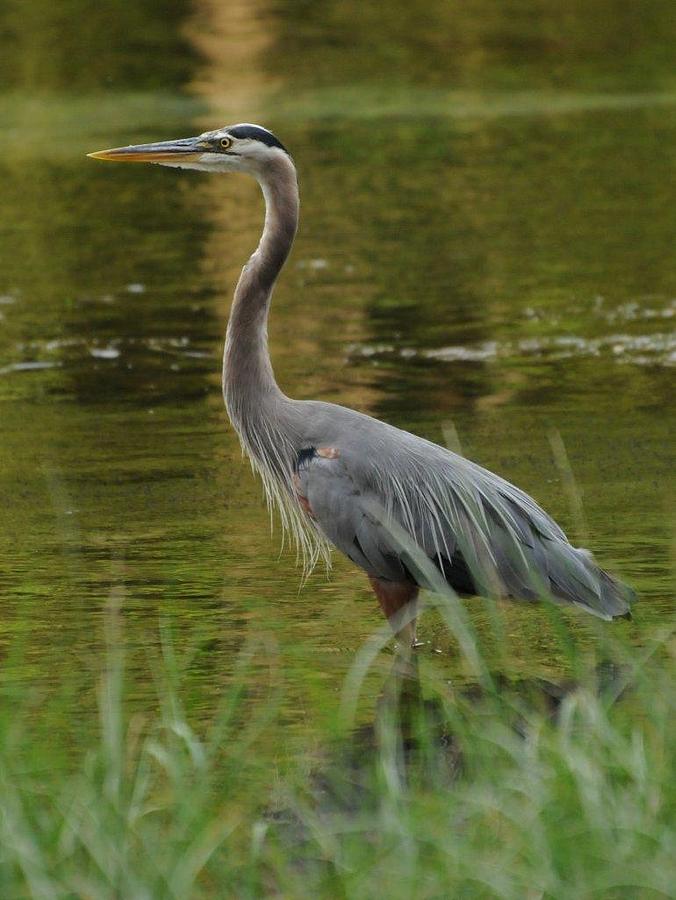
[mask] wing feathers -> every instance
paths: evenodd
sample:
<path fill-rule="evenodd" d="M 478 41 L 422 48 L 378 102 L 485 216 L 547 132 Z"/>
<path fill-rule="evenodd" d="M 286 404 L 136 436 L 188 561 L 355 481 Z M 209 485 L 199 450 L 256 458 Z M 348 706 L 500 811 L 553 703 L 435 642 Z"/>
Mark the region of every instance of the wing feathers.
<path fill-rule="evenodd" d="M 364 458 L 343 447 L 334 458 L 305 458 L 299 477 L 317 523 L 331 541 L 372 576 L 398 581 L 411 578 L 405 555 L 388 532 L 387 519 L 395 521 L 439 568 L 447 582 L 460 590 L 532 601 L 546 595 L 555 602 L 575 604 L 605 619 L 628 613 L 631 592 L 598 567 L 589 553 L 572 547 L 557 524 L 527 495 L 504 480 L 456 455 L 425 442 L 433 450 L 427 455 L 399 452 L 395 459 Z M 371 510 L 383 508 L 385 521 L 378 521 Z"/>

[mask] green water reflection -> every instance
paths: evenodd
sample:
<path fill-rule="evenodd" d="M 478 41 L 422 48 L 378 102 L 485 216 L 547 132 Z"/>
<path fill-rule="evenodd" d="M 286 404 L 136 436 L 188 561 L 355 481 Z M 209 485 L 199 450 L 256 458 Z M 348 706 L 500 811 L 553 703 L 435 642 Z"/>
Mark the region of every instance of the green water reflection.
<path fill-rule="evenodd" d="M 355 650 L 380 621 L 362 575 L 339 558 L 331 581 L 318 572 L 301 591 L 294 559 L 270 536 L 267 512 L 221 407 L 219 359 L 231 288 L 260 228 L 262 205 L 253 183 L 150 168 L 101 167 L 83 158 L 85 149 L 197 132 L 207 122 L 261 118 L 282 135 L 299 165 L 304 216 L 296 248 L 276 294 L 270 341 L 280 382 L 290 394 L 348 403 L 437 440 L 457 434 L 465 452 L 531 492 L 580 539 L 547 435 L 560 432 L 583 496 L 589 544 L 600 558 L 635 585 L 643 597 L 632 639 L 639 643 L 670 614 L 669 509 L 676 277 L 672 248 L 676 222 L 673 183 L 676 101 L 667 2 L 630 7 L 619 2 L 563 3 L 555 14 L 533 0 L 507 4 L 395 4 L 383 24 L 369 4 L 164 2 L 149 4 L 12 4 L 0 15 L 3 130 L 0 134 L 0 406 L 1 647 L 9 655 L 3 677 L 34 683 L 47 728 L 60 713 L 52 701 L 60 673 L 70 673 L 84 722 L 96 704 L 90 676 L 100 667 L 103 610 L 111 590 L 122 596 L 135 699 L 142 706 L 154 697 L 149 681 L 160 616 L 200 649 L 191 675 L 196 716 L 216 697 L 246 636 L 265 634 L 284 658 L 287 728 L 304 733 L 325 725 Z M 541 610 L 512 608 L 505 612 L 513 669 L 557 674 L 562 664 Z M 457 650 L 432 615 L 421 634 L 447 656 L 449 673 L 458 674 Z M 584 640 L 595 634 L 593 625 L 574 616 L 570 626 Z M 479 603 L 472 614 L 490 639 Z"/>

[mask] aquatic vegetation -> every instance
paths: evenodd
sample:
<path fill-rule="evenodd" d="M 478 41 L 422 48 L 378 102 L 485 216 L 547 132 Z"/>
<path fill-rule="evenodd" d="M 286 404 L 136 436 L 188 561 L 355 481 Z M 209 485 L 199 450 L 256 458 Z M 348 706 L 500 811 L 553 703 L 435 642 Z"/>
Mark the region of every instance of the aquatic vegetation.
<path fill-rule="evenodd" d="M 335 709 L 334 737 L 286 762 L 271 754 L 264 735 L 280 719 L 283 674 L 274 641 L 251 641 L 239 656 L 233 676 L 208 721 L 195 724 L 186 703 L 186 674 L 195 657 L 179 651 L 168 627 L 161 627 L 162 652 L 155 665 L 156 708 L 153 715 L 134 714 L 128 693 L 121 611 L 111 606 L 107 618 L 107 650 L 98 688 L 99 725 L 88 750 L 55 767 L 50 745 L 32 746 L 34 700 L 27 685 L 5 684 L 0 725 L 0 893 L 3 897 L 174 898 L 247 897 L 501 897 L 670 897 L 675 881 L 674 780 L 675 700 L 673 645 L 667 632 L 657 632 L 642 651 L 614 639 L 605 641 L 603 664 L 582 656 L 570 642 L 566 649 L 578 675 L 565 683 L 495 677 L 488 669 L 475 634 L 447 596 L 440 610 L 467 663 L 467 678 L 451 685 L 429 650 L 411 659 L 394 655 L 376 707 L 365 724 L 352 718 L 361 683 L 390 638 L 382 628 L 361 649 L 343 686 L 343 704 Z M 72 708 L 64 729 L 79 727 Z M 265 675 L 253 660 L 265 659 Z"/>

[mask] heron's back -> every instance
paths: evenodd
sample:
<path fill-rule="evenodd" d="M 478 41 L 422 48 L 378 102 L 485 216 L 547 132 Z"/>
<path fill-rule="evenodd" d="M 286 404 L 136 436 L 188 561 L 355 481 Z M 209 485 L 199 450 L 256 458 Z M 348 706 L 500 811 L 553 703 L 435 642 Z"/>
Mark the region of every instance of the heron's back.
<path fill-rule="evenodd" d="M 572 547 L 561 528 L 529 495 L 495 474 L 434 443 L 343 407 L 311 401 L 298 404 L 304 426 L 302 440 L 306 458 L 299 472 L 315 520 L 328 539 L 372 576 L 393 581 L 411 579 L 424 587 L 434 587 L 420 559 L 429 560 L 449 585 L 461 593 L 496 594 L 522 600 L 551 599 L 580 606 L 605 620 L 628 613 L 632 591 L 599 568 L 588 551 Z M 335 449 L 334 457 L 313 456 L 311 450 L 324 447 Z"/>

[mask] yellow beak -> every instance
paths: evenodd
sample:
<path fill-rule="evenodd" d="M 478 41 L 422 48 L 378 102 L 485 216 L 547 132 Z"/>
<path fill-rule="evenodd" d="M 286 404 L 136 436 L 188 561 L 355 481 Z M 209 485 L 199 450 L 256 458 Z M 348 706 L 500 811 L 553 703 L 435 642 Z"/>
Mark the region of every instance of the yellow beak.
<path fill-rule="evenodd" d="M 197 138 L 183 139 L 123 147 L 98 151 L 87 154 L 88 157 L 110 161 L 129 162 L 143 162 L 158 163 L 196 160 L 208 148 L 204 146 L 200 146 Z"/>

